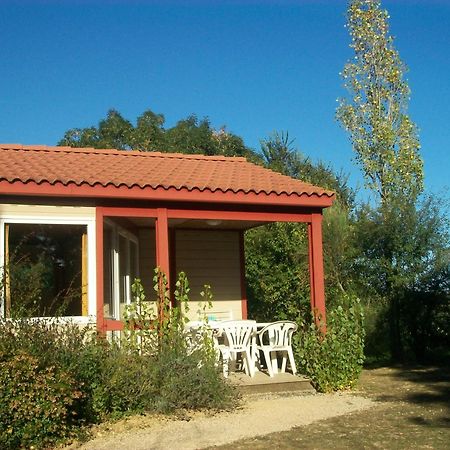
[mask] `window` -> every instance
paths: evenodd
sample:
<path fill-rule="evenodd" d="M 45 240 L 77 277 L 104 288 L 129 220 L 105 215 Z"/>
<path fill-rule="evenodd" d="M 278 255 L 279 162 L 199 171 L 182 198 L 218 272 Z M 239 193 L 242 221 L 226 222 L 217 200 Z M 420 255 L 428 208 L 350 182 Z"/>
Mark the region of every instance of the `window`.
<path fill-rule="evenodd" d="M 46 316 L 88 316 L 88 261 L 87 254 L 88 250 L 87 225 L 19 223 L 7 222 L 3 226 L 4 255 L 3 300 L 4 316 L 9 317 L 25 316 L 29 317 Z"/>

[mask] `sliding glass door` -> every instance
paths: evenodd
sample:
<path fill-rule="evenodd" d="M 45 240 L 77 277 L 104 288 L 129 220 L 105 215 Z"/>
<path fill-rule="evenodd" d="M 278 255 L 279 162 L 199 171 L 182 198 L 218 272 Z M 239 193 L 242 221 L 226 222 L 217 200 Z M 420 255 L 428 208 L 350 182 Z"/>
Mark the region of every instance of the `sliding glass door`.
<path fill-rule="evenodd" d="M 139 275 L 138 270 L 138 238 L 131 232 L 111 223 L 106 223 L 104 231 L 104 313 L 105 317 L 120 320 L 123 316 L 126 305 L 131 303 L 132 299 L 132 293 L 131 288 L 134 281 Z"/>

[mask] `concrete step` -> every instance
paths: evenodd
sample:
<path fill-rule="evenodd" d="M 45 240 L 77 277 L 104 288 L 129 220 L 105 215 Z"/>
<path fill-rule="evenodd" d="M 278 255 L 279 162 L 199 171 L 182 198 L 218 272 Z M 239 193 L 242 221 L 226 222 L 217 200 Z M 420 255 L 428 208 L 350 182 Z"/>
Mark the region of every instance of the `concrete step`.
<path fill-rule="evenodd" d="M 260 393 L 283 392 L 302 391 L 314 393 L 315 391 L 311 384 L 309 379 L 301 375 L 293 375 L 290 373 L 280 373 L 271 377 L 266 373 L 258 370 L 253 378 L 242 372 L 230 372 L 229 377 L 230 382 L 236 386 L 243 393 Z"/>

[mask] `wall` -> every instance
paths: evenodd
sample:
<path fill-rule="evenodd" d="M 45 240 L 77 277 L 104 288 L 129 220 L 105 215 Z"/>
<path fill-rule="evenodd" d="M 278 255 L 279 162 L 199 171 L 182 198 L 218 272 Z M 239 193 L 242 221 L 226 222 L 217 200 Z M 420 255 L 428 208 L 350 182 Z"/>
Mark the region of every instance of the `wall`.
<path fill-rule="evenodd" d="M 214 230 L 177 230 L 175 246 L 176 256 L 176 272 L 183 271 L 187 274 L 191 289 L 190 298 L 192 302 L 190 314 L 191 319 L 197 319 L 197 302 L 201 300 L 200 292 L 205 284 L 209 284 L 212 288 L 213 298 L 213 307 L 208 314 L 218 319 L 242 319 L 240 259 L 239 232 L 234 230 L 230 231 Z"/>
<path fill-rule="evenodd" d="M 154 269 L 156 266 L 156 256 L 155 233 L 155 229 L 145 228 L 146 229 L 141 228 L 138 233 L 139 243 L 139 275 L 147 297 L 153 299 L 155 296 L 153 286 Z"/>

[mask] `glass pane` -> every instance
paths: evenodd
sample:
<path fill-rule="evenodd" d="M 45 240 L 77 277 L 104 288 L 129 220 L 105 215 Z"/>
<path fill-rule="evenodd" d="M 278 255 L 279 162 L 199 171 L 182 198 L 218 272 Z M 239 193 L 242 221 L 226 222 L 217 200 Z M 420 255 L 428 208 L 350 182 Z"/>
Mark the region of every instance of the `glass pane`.
<path fill-rule="evenodd" d="M 108 318 L 114 317 L 113 285 L 113 270 L 112 272 L 113 262 L 112 232 L 109 228 L 104 228 L 103 264 L 104 264 L 103 272 L 104 292 L 104 316 Z"/>
<path fill-rule="evenodd" d="M 128 242 L 126 238 L 119 234 L 119 300 L 121 304 L 127 303 L 128 295 L 129 266 L 128 263 Z M 121 305 L 121 315 L 123 309 Z"/>
<path fill-rule="evenodd" d="M 135 279 L 139 276 L 138 271 L 138 251 L 136 243 L 132 241 L 130 241 L 130 285 L 132 285 L 133 284 Z M 132 299 L 132 294 L 130 291 L 130 299 Z"/>
<path fill-rule="evenodd" d="M 18 224 L 10 223 L 8 227 L 8 247 L 5 252 L 7 256 L 7 268 L 9 276 L 9 292 L 11 304 L 11 316 L 78 316 L 82 314 L 82 236 L 87 233 L 87 227 L 78 225 L 34 224 Z"/>

